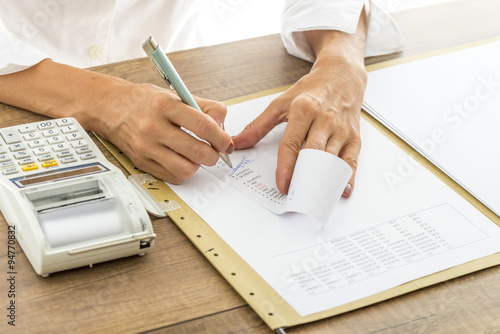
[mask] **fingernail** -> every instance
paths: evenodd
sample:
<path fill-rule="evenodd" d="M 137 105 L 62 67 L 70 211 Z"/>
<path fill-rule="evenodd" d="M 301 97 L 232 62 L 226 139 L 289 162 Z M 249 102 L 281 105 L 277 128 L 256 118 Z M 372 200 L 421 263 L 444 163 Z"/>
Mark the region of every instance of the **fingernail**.
<path fill-rule="evenodd" d="M 351 195 L 352 189 L 352 185 L 349 183 L 348 183 L 345 188 L 343 193 L 343 197 L 349 197 Z"/>
<path fill-rule="evenodd" d="M 223 122 L 219 123 L 220 128 L 224 130 L 225 130 L 224 124 L 222 123 Z"/>
<path fill-rule="evenodd" d="M 287 194 L 289 189 L 290 183 L 290 179 L 286 178 L 282 183 L 282 185 L 281 189 L 283 189 L 282 193 L 285 194 Z"/>
<path fill-rule="evenodd" d="M 225 152 L 226 154 L 230 154 L 234 152 L 234 143 L 231 141 L 230 145 L 228 147 Z"/>

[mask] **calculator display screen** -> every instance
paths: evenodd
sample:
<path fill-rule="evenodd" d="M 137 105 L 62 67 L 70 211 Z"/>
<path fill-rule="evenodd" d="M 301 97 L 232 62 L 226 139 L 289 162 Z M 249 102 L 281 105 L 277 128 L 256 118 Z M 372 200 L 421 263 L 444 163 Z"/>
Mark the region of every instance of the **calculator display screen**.
<path fill-rule="evenodd" d="M 19 178 L 11 179 L 11 181 L 21 188 L 28 186 L 38 185 L 44 183 L 57 181 L 61 180 L 66 179 L 108 171 L 109 169 L 98 163 L 93 163 L 89 164 L 72 167 L 49 171 L 42 173 Z"/>

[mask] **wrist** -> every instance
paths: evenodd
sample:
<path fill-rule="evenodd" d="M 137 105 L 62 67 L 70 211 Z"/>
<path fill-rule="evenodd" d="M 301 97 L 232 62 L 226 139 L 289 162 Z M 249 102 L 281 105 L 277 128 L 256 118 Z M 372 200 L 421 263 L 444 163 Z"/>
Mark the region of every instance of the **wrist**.
<path fill-rule="evenodd" d="M 332 50 L 328 52 L 323 52 L 319 54 L 311 70 L 311 73 L 315 72 L 322 73 L 322 77 L 327 78 L 335 78 L 335 80 L 344 79 L 349 86 L 355 85 L 364 91 L 367 83 L 367 72 L 365 67 L 363 58 L 354 57 L 347 53 L 343 50 L 339 52 L 336 50 Z"/>
<path fill-rule="evenodd" d="M 87 89 L 84 93 L 85 99 L 85 103 L 76 103 L 71 113 L 77 118 L 84 128 L 100 135 L 107 139 L 106 133 L 110 133 L 125 115 L 124 111 L 129 110 L 130 101 L 125 101 L 123 97 L 128 97 L 132 96 L 132 87 L 134 84 L 122 79 L 101 74 L 97 74 L 91 78 L 92 84 L 88 85 Z"/>

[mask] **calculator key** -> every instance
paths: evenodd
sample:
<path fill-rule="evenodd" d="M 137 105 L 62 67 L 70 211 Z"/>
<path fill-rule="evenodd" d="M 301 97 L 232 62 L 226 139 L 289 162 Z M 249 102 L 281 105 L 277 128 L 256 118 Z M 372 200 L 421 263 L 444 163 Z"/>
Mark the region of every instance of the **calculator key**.
<path fill-rule="evenodd" d="M 72 155 L 72 151 L 66 150 L 67 151 L 62 151 L 57 154 L 57 157 L 61 158 L 65 157 L 70 156 Z"/>
<path fill-rule="evenodd" d="M 61 130 L 63 134 L 67 134 L 77 132 L 77 130 L 78 130 L 76 126 L 70 125 L 68 126 L 62 127 Z"/>
<path fill-rule="evenodd" d="M 46 161 L 42 163 L 42 167 L 46 168 L 48 167 L 57 166 L 58 164 L 57 160 L 53 159 L 55 160 L 52 160 Z"/>
<path fill-rule="evenodd" d="M 43 140 L 34 140 L 29 142 L 28 141 L 28 146 L 33 149 L 34 148 L 35 148 L 45 145 L 45 141 Z"/>
<path fill-rule="evenodd" d="M 67 144 L 65 143 L 62 143 L 52 146 L 52 148 L 54 151 L 55 152 L 60 152 L 66 150 L 70 149 L 69 148 Z"/>
<path fill-rule="evenodd" d="M 1 155 L 0 156 L 0 162 L 4 162 L 12 159 L 11 158 L 9 155 L 3 154 Z"/>
<path fill-rule="evenodd" d="M 23 151 L 19 151 L 15 153 L 14 154 L 14 158 L 18 160 L 21 159 L 23 159 L 30 156 L 31 155 L 28 151 L 24 150 Z"/>
<path fill-rule="evenodd" d="M 0 167 L 1 169 L 10 168 L 16 165 L 14 163 L 13 161 L 6 161 L 8 162 L 4 162 L 0 163 Z"/>
<path fill-rule="evenodd" d="M 19 165 L 24 165 L 31 164 L 35 162 L 32 158 L 25 158 L 23 159 L 18 161 Z"/>
<path fill-rule="evenodd" d="M 82 147 L 88 146 L 87 142 L 84 140 L 79 140 L 75 142 L 71 142 L 71 146 L 76 149 Z"/>
<path fill-rule="evenodd" d="M 82 139 L 83 139 L 83 138 L 82 134 L 77 132 L 78 133 L 74 133 L 66 135 L 66 139 L 69 141 L 77 140 Z"/>
<path fill-rule="evenodd" d="M 33 150 L 33 153 L 37 156 L 48 154 L 50 154 L 51 153 L 49 149 L 49 147 L 45 146 L 43 147 L 39 147 Z"/>
<path fill-rule="evenodd" d="M 90 152 L 91 153 L 87 153 L 83 154 L 80 156 L 81 160 L 88 160 L 94 158 L 96 158 L 96 155 L 94 153 Z"/>
<path fill-rule="evenodd" d="M 14 152 L 21 151 L 26 149 L 25 145 L 24 145 L 20 143 L 18 144 L 16 144 L 9 146 L 9 150 L 12 152 Z"/>
<path fill-rule="evenodd" d="M 53 121 L 44 121 L 46 122 L 42 122 L 38 124 L 38 129 L 42 130 L 49 129 L 53 128 L 55 126 Z"/>
<path fill-rule="evenodd" d="M 54 156 L 51 154 L 45 154 L 47 155 L 43 155 L 38 158 L 38 161 L 42 162 L 45 161 L 54 159 Z"/>
<path fill-rule="evenodd" d="M 2 129 L 4 130 L 0 130 L 0 133 L 4 140 L 6 144 L 13 144 L 18 143 L 22 141 L 21 135 L 13 129 Z"/>
<path fill-rule="evenodd" d="M 36 131 L 36 128 L 32 125 L 23 125 L 18 127 L 20 133 L 23 134 Z"/>
<path fill-rule="evenodd" d="M 74 123 L 73 122 L 71 119 L 63 118 L 65 119 L 60 119 L 56 121 L 57 126 L 61 127 L 64 126 L 70 125 Z"/>
<path fill-rule="evenodd" d="M 13 174 L 18 173 L 18 169 L 14 167 L 12 168 L 10 168 L 3 171 L 3 175 L 9 175 Z"/>
<path fill-rule="evenodd" d="M 42 131 L 42 135 L 45 137 L 50 137 L 54 136 L 59 135 L 59 131 L 56 129 L 50 129 Z"/>
<path fill-rule="evenodd" d="M 62 159 L 61 162 L 65 164 L 68 163 L 74 162 L 77 161 L 76 158 L 75 159 L 72 155 L 71 157 L 67 157 Z"/>
<path fill-rule="evenodd" d="M 55 136 L 47 139 L 48 144 L 52 145 L 63 142 L 65 140 L 61 137 L 59 136 Z"/>
<path fill-rule="evenodd" d="M 33 140 L 36 139 L 40 139 L 40 134 L 37 132 L 31 132 L 23 135 L 25 141 Z"/>
<path fill-rule="evenodd" d="M 35 163 L 27 165 L 26 165 L 22 167 L 23 171 L 29 171 L 38 169 L 38 165 Z"/>
<path fill-rule="evenodd" d="M 8 153 L 7 152 L 7 148 L 5 146 L 1 146 L 0 144 L 0 154 Z"/>
<path fill-rule="evenodd" d="M 81 147 L 83 148 L 79 148 L 75 150 L 76 153 L 80 155 L 81 154 L 92 152 L 92 149 L 88 147 Z"/>

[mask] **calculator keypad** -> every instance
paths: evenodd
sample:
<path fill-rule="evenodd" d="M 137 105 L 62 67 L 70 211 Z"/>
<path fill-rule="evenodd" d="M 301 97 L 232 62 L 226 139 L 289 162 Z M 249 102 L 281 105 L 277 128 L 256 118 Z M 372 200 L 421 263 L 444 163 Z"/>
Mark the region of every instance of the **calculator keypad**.
<path fill-rule="evenodd" d="M 33 171 L 43 171 L 50 168 L 65 167 L 75 163 L 84 162 L 86 163 L 93 159 L 98 159 L 92 142 L 89 146 L 88 137 L 85 132 L 74 119 L 68 118 L 61 119 L 39 122 L 0 129 L 0 170 L 3 175 L 11 175 L 20 174 Z"/>

